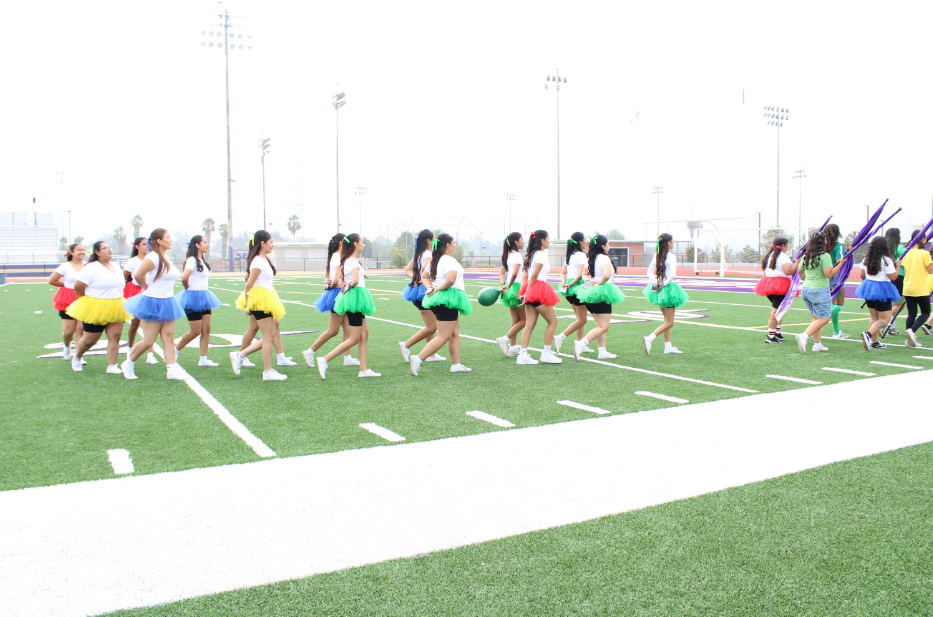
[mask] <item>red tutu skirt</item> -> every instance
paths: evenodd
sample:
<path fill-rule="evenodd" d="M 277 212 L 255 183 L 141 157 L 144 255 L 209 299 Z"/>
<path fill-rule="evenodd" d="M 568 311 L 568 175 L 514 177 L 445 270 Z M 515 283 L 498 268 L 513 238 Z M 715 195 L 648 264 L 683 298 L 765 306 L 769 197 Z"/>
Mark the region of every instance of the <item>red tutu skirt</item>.
<path fill-rule="evenodd" d="M 786 295 L 790 287 L 791 279 L 784 277 L 765 277 L 763 276 L 756 285 L 755 292 L 757 295 L 765 297 L 771 295 Z"/>
<path fill-rule="evenodd" d="M 137 285 L 134 282 L 130 281 L 126 283 L 123 292 L 123 297 L 126 299 L 133 297 L 141 293 L 141 287 Z"/>
<path fill-rule="evenodd" d="M 52 299 L 55 310 L 60 311 L 65 311 L 71 303 L 73 303 L 77 298 L 74 289 L 62 287 L 53 295 Z"/>
<path fill-rule="evenodd" d="M 538 302 L 542 305 L 549 306 L 553 306 L 559 303 L 559 297 L 552 287 L 548 283 L 538 280 L 528 289 L 527 280 L 522 284 L 518 294 L 520 296 L 524 296 L 524 303 Z"/>

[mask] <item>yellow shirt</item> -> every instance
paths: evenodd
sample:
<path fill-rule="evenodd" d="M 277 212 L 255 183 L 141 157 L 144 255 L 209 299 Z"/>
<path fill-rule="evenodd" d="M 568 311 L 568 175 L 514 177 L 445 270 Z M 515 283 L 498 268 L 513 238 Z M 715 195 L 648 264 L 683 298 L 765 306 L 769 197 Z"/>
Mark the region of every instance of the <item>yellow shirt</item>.
<path fill-rule="evenodd" d="M 903 296 L 925 296 L 930 294 L 929 288 L 927 266 L 933 263 L 933 259 L 928 251 L 918 248 L 912 248 L 903 258 L 902 263 L 905 273 L 904 277 Z"/>

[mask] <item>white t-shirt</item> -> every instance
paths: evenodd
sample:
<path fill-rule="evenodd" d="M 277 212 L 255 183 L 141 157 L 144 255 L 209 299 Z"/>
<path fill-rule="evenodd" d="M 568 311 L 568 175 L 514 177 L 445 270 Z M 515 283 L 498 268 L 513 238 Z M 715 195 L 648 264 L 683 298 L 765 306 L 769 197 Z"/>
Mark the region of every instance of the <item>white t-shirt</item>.
<path fill-rule="evenodd" d="M 425 280 L 428 280 L 430 277 L 430 264 L 432 259 L 432 255 L 429 251 L 425 251 L 422 257 L 421 264 L 421 284 L 423 285 Z"/>
<path fill-rule="evenodd" d="M 653 284 L 657 283 L 663 286 L 665 286 L 673 282 L 676 276 L 676 257 L 673 252 L 669 252 L 666 258 L 664 280 L 659 282 L 656 277 L 656 267 L 657 255 L 656 253 L 648 269 L 647 274 L 649 281 Z"/>
<path fill-rule="evenodd" d="M 586 253 L 582 251 L 576 251 L 571 256 L 567 265 L 566 284 L 571 284 L 577 277 L 579 273 L 579 267 L 583 265 L 585 273 L 588 267 L 588 257 Z"/>
<path fill-rule="evenodd" d="M 62 275 L 63 279 L 62 279 L 64 287 L 68 289 L 74 289 L 74 283 L 78 276 L 79 272 L 75 270 L 71 262 L 64 262 L 55 269 L 55 273 Z"/>
<path fill-rule="evenodd" d="M 192 270 L 188 280 L 188 290 L 208 290 L 209 269 L 201 260 L 202 271 L 198 273 L 198 259 L 194 256 L 187 258 L 183 268 Z"/>
<path fill-rule="evenodd" d="M 128 272 L 131 276 L 139 266 L 141 264 L 141 260 L 137 255 L 128 259 L 123 268 L 124 271 Z"/>
<path fill-rule="evenodd" d="M 609 256 L 604 254 L 598 254 L 595 260 L 594 267 L 595 271 L 593 275 L 594 284 L 602 279 L 603 274 L 602 271 L 604 265 L 609 265 L 610 269 L 610 274 L 609 278 L 606 282 L 606 284 L 613 284 L 614 278 L 615 268 Z"/>
<path fill-rule="evenodd" d="M 510 251 L 507 257 L 507 262 L 506 282 L 508 282 L 512 271 L 517 263 L 518 269 L 513 283 L 521 283 L 522 275 L 524 268 L 524 260 L 521 254 L 517 251 Z"/>
<path fill-rule="evenodd" d="M 155 278 L 160 262 L 158 253 L 154 251 L 147 254 L 145 260 L 153 264 L 153 269 L 146 273 L 145 277 L 147 285 L 147 289 L 141 293 L 146 296 L 154 298 L 168 298 L 174 295 L 174 285 L 181 275 L 179 271 L 169 259 L 165 259 L 167 267 L 157 281 Z"/>
<path fill-rule="evenodd" d="M 887 275 L 896 272 L 896 269 L 893 261 L 887 257 L 883 257 L 881 267 L 878 273 L 874 275 L 868 274 L 866 261 L 863 261 L 860 265 L 865 272 L 866 280 L 870 280 L 882 282 L 885 281 L 891 281 Z"/>
<path fill-rule="evenodd" d="M 778 254 L 774 269 L 770 269 L 770 257 L 768 260 L 764 273 L 764 277 L 792 278 L 792 275 L 784 274 L 783 265 L 786 264 L 792 265 L 792 261 L 788 255 L 782 251 Z"/>
<path fill-rule="evenodd" d="M 539 250 L 534 253 L 529 270 L 529 278 L 533 273 L 535 264 L 541 264 L 542 266 L 537 276 L 537 281 L 548 282 L 548 275 L 550 268 L 547 258 L 543 250 Z"/>
<path fill-rule="evenodd" d="M 345 281 L 348 285 L 353 283 L 353 269 L 359 269 L 357 286 L 365 288 L 366 287 L 365 278 L 365 270 L 360 262 L 355 257 L 348 257 L 344 263 L 344 277 Z"/>
<path fill-rule="evenodd" d="M 337 272 L 340 265 L 341 255 L 339 251 L 332 254 L 329 264 L 329 279 L 332 281 L 336 281 L 337 277 Z"/>
<path fill-rule="evenodd" d="M 107 299 L 115 299 L 122 298 L 125 281 L 122 273 L 116 265 L 111 263 L 116 271 L 112 272 L 96 261 L 86 264 L 78 274 L 76 280 L 86 284 L 84 294 L 92 298 Z"/>
<path fill-rule="evenodd" d="M 463 279 L 464 270 L 460 263 L 453 257 L 449 255 L 443 255 L 438 262 L 437 275 L 432 283 L 435 288 L 441 285 L 446 279 L 449 272 L 454 271 L 457 273 L 455 282 L 451 287 L 465 292 L 465 287 Z"/>
<path fill-rule="evenodd" d="M 250 265 L 250 271 L 255 270 L 261 271 L 256 280 L 255 285 L 262 287 L 269 290 L 273 290 L 273 285 L 274 273 L 270 264 L 266 258 L 258 254 L 252 261 Z"/>

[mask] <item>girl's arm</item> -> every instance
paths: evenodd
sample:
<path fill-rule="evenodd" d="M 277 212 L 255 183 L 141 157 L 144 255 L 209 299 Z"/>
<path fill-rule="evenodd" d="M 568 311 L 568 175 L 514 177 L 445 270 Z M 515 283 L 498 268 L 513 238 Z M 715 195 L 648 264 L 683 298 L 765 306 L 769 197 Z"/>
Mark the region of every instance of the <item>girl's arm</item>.
<path fill-rule="evenodd" d="M 182 274 L 181 279 L 182 284 L 184 289 L 188 290 L 188 286 L 190 275 L 192 274 L 192 270 L 188 268 L 185 268 Z"/>
<path fill-rule="evenodd" d="M 124 277 L 126 283 L 130 282 L 132 278 L 132 274 L 128 271 L 124 269 L 123 272 L 122 270 Z"/>
<path fill-rule="evenodd" d="M 795 259 L 793 263 L 785 264 L 782 265 L 782 269 L 785 275 L 792 275 L 798 271 L 800 261 Z"/>
<path fill-rule="evenodd" d="M 138 286 L 140 286 L 144 292 L 147 288 L 147 284 L 144 276 L 150 271 L 154 269 L 154 264 L 148 260 L 143 260 L 134 272 L 133 277 Z"/>
<path fill-rule="evenodd" d="M 612 274 L 612 266 L 609 264 L 604 264 L 601 269 L 601 273 L 602 277 L 596 285 L 600 285 L 608 282 Z"/>
<path fill-rule="evenodd" d="M 539 264 L 533 264 L 533 267 L 528 279 L 528 286 L 529 288 L 537 281 L 537 277 L 539 273 L 542 268 L 542 264 L 538 263 Z"/>
<path fill-rule="evenodd" d="M 860 278 L 862 281 L 866 280 L 866 271 L 863 269 L 861 269 L 860 272 Z M 895 279 L 896 277 L 896 272 L 895 274 Z"/>
<path fill-rule="evenodd" d="M 576 282 L 582 279 L 585 280 L 589 279 L 588 265 L 584 264 L 580 264 L 578 273 L 577 278 L 570 285 L 576 284 Z"/>
<path fill-rule="evenodd" d="M 354 267 L 351 272 L 351 276 L 352 284 L 348 288 L 348 290 L 359 285 L 359 267 Z"/>
<path fill-rule="evenodd" d="M 410 279 L 413 277 L 414 273 L 414 268 L 413 259 L 408 262 L 408 263 L 405 267 L 404 271 L 407 277 Z"/>
<path fill-rule="evenodd" d="M 505 286 L 505 279 L 507 272 L 505 266 L 500 266 L 499 273 L 499 277 L 500 287 L 504 288 Z"/>
<path fill-rule="evenodd" d="M 261 271 L 257 268 L 256 268 L 249 271 L 244 291 L 244 304 L 248 306 L 248 294 L 251 289 L 255 284 Z M 244 310 L 245 314 L 249 314 L 249 310 Z"/>
<path fill-rule="evenodd" d="M 87 284 L 77 279 L 74 286 L 75 293 L 77 298 L 83 297 Z"/>
<path fill-rule="evenodd" d="M 831 278 L 837 274 L 838 274 L 842 266 L 843 262 L 841 259 L 835 266 L 831 267 L 824 267 L 823 270 L 824 273 L 827 278 Z"/>
<path fill-rule="evenodd" d="M 61 280 L 63 276 L 57 272 L 53 272 L 49 277 L 48 284 L 55 287 L 64 287 L 64 283 Z"/>
<path fill-rule="evenodd" d="M 561 286 L 567 285 L 566 281 L 567 269 L 567 264 L 565 263 L 562 267 L 560 272 L 560 276 Z"/>
<path fill-rule="evenodd" d="M 447 289 L 451 287 L 455 284 L 457 276 L 457 271 L 449 271 L 445 276 L 444 280 L 439 287 L 430 289 L 426 295 L 430 295 L 437 291 L 441 291 Z"/>
<path fill-rule="evenodd" d="M 519 264 L 513 264 L 512 272 L 511 270 L 508 280 L 502 289 L 503 292 L 514 283 L 517 277 L 518 272 L 519 268 Z"/>

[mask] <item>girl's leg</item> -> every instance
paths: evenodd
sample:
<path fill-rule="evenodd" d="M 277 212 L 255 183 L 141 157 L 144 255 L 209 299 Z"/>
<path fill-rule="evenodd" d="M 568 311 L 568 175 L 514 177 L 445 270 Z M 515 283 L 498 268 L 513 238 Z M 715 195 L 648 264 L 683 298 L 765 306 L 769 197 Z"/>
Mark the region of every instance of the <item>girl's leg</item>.
<path fill-rule="evenodd" d="M 93 333 L 87 332 L 76 342 L 75 349 L 75 354 L 78 359 L 81 359 L 85 353 L 99 341 L 102 333 Z"/>
<path fill-rule="evenodd" d="M 139 319 L 133 318 L 131 322 L 128 332 L 128 346 L 132 349 L 134 345 L 137 333 L 141 323 Z"/>
<path fill-rule="evenodd" d="M 151 322 L 147 321 L 142 323 L 143 337 L 141 341 L 132 347 L 128 357 L 129 362 L 134 362 L 151 348 L 154 344 L 158 336 L 163 324 L 159 322 Z M 172 362 L 174 362 L 174 344 L 168 345 L 172 350 Z M 166 353 L 166 360 L 168 357 L 168 353 Z"/>
<path fill-rule="evenodd" d="M 557 318 L 553 307 L 543 305 L 537 308 L 539 313 L 546 320 L 546 331 L 545 329 L 544 344 L 549 347 L 553 342 L 553 338 L 557 325 Z"/>
<path fill-rule="evenodd" d="M 667 343 L 671 342 L 671 339 L 669 330 L 673 327 L 674 323 L 675 308 L 671 307 L 660 307 L 660 309 L 664 318 L 664 322 L 653 332 L 652 338 L 659 336 L 663 333 L 665 342 Z"/>
<path fill-rule="evenodd" d="M 891 311 L 879 312 L 872 310 L 872 323 L 869 329 L 871 336 L 872 343 L 878 342 L 879 338 L 879 333 L 890 320 L 892 313 Z"/>
<path fill-rule="evenodd" d="M 584 338 L 587 344 L 591 343 L 595 339 L 599 348 L 605 349 L 606 345 L 606 334 L 608 331 L 610 324 L 611 315 L 607 313 L 603 313 L 601 314 L 595 314 L 594 317 L 596 325 Z"/>
<path fill-rule="evenodd" d="M 845 297 L 844 298 L 845 291 L 844 287 L 833 301 L 833 305 L 831 308 L 831 318 L 834 334 L 835 335 L 840 335 L 841 331 L 839 325 L 839 315 L 841 312 L 844 305 Z"/>
<path fill-rule="evenodd" d="M 75 336 L 78 320 L 62 319 L 62 337 L 64 348 L 66 351 L 70 350 L 71 343 Z"/>
<path fill-rule="evenodd" d="M 437 336 L 427 344 L 418 356 L 420 360 L 424 361 L 436 353 L 453 338 L 455 328 L 458 324 L 458 320 L 453 321 L 438 321 L 438 327 Z M 454 350 L 449 347 L 452 365 L 459 363 L 459 347 L 456 351 L 456 355 L 454 355 Z"/>
<path fill-rule="evenodd" d="M 354 346 L 358 345 L 362 337 L 362 326 L 348 326 L 349 331 L 347 340 L 342 342 L 330 352 L 323 358 L 328 362 L 350 350 Z M 362 366 L 362 359 L 361 361 L 361 368 Z"/>
<path fill-rule="evenodd" d="M 918 313 L 918 303 L 915 297 L 905 297 L 908 313 L 906 324 L 906 330 L 911 330 Z"/>
<path fill-rule="evenodd" d="M 248 328 L 243 337 L 240 348 L 241 355 L 246 356 L 242 353 L 253 344 L 255 336 L 260 329 L 258 322 L 254 316 L 250 315 L 250 320 Z"/>
<path fill-rule="evenodd" d="M 358 349 L 358 357 L 360 364 L 360 372 L 365 372 L 367 369 L 367 354 L 368 350 L 367 346 L 368 340 L 368 323 L 364 316 L 362 326 L 360 329 L 360 338 L 357 349 Z"/>
<path fill-rule="evenodd" d="M 517 334 L 525 328 L 526 324 L 526 312 L 524 309 L 517 307 L 510 307 L 511 322 L 511 326 L 506 335 L 511 346 L 516 346 Z"/>
<path fill-rule="evenodd" d="M 283 354 L 284 352 L 281 340 L 280 329 L 280 323 L 278 319 L 273 318 L 272 321 L 273 330 L 272 331 L 273 336 L 272 339 L 272 343 L 277 354 Z"/>
<path fill-rule="evenodd" d="M 528 305 L 525 305 L 525 327 L 522 333 L 521 342 L 521 349 L 526 351 L 538 319 L 538 312 L 536 308 Z"/>
<path fill-rule="evenodd" d="M 179 341 L 175 346 L 176 351 L 180 351 L 197 337 L 201 335 L 202 327 L 202 320 L 210 318 L 206 316 L 201 320 L 189 321 L 189 331 L 183 335 Z M 204 342 L 201 340 L 201 347 L 204 348 Z M 204 352 L 200 355 L 206 355 Z"/>
<path fill-rule="evenodd" d="M 772 308 L 768 323 L 769 332 L 776 332 L 777 328 L 779 324 L 776 318 L 777 309 Z"/>
<path fill-rule="evenodd" d="M 255 340 L 245 349 L 240 352 L 241 356 L 245 357 L 256 351 L 261 350 L 265 372 L 272 369 L 272 357 L 274 342 L 274 329 L 273 318 L 269 317 L 254 321 L 256 321 L 258 328 L 262 335 L 261 339 Z"/>
<path fill-rule="evenodd" d="M 160 331 L 163 347 L 163 351 L 165 359 L 166 365 L 170 365 L 175 364 L 176 354 L 174 343 L 174 322 L 168 322 L 161 325 Z"/>
<path fill-rule="evenodd" d="M 342 342 L 346 342 L 349 338 L 348 330 L 349 326 L 350 328 L 348 319 L 346 315 L 344 315 L 341 325 L 342 329 Z M 351 357 L 351 348 L 348 347 L 345 353 L 345 358 Z"/>
<path fill-rule="evenodd" d="M 579 305 L 573 305 L 573 310 L 576 318 L 574 322 L 569 325 L 562 333 L 563 338 L 575 332 L 577 333 L 577 340 L 581 340 L 584 336 L 587 319 L 587 310 L 585 306 Z"/>
<path fill-rule="evenodd" d="M 200 329 L 200 356 L 206 357 L 208 353 L 211 324 L 211 315 L 204 315 L 199 323 L 201 324 Z"/>
<path fill-rule="evenodd" d="M 403 344 L 409 349 L 418 342 L 422 340 L 430 342 L 437 330 L 437 324 L 436 319 L 432 311 L 428 310 L 421 310 L 420 313 L 425 326 Z"/>
<path fill-rule="evenodd" d="M 328 329 L 319 335 L 315 342 L 311 346 L 311 351 L 315 352 L 325 343 L 340 332 L 341 327 L 345 321 L 345 316 L 330 312 L 329 316 Z"/>
<path fill-rule="evenodd" d="M 822 334 L 821 336 L 822 329 L 828 322 L 829 324 L 831 318 L 818 318 L 814 315 L 812 318 L 812 324 L 806 329 L 805 334 L 813 337 L 814 343 L 821 344 Z"/>
<path fill-rule="evenodd" d="M 108 324 L 105 329 L 108 338 L 107 353 L 107 358 L 108 366 L 114 366 L 118 364 L 120 344 L 124 324 L 122 321 Z"/>

